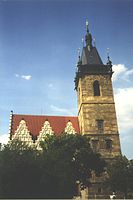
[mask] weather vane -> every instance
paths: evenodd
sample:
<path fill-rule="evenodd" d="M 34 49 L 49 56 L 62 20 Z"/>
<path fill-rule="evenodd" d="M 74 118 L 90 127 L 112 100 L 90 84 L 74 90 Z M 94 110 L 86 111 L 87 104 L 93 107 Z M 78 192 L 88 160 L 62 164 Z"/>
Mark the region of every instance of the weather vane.
<path fill-rule="evenodd" d="M 89 24 L 87 19 L 86 22 L 86 27 L 88 33 L 89 31 L 88 26 Z"/>

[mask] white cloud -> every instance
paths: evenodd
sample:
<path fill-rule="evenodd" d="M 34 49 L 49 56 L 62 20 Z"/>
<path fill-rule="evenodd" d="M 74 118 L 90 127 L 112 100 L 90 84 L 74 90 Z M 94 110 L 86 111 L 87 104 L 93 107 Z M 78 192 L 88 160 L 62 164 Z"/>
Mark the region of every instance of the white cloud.
<path fill-rule="evenodd" d="M 52 105 L 50 105 L 51 110 L 58 113 L 62 113 L 64 115 L 73 115 L 73 112 L 72 111 L 68 109 L 62 108 Z"/>
<path fill-rule="evenodd" d="M 0 143 L 5 144 L 9 143 L 8 142 L 8 134 L 2 134 L 4 135 L 0 135 Z"/>
<path fill-rule="evenodd" d="M 22 75 L 21 78 L 27 80 L 29 80 L 33 77 L 30 75 Z"/>
<path fill-rule="evenodd" d="M 27 80 L 29 80 L 33 77 L 30 75 L 23 75 L 15 74 L 16 79 L 17 78 L 21 78 Z"/>
<path fill-rule="evenodd" d="M 115 90 L 115 95 L 114 95 L 116 107 L 116 109 L 118 121 L 120 135 L 120 139 L 121 143 L 122 153 L 128 157 L 130 159 L 132 159 L 133 151 L 132 145 L 133 145 L 133 109 L 133 88 L 131 87 L 129 88 L 120 88 Z"/>
<path fill-rule="evenodd" d="M 133 69 L 129 70 L 127 67 L 126 68 L 124 64 L 116 64 L 118 65 L 113 65 L 113 67 L 112 68 L 115 73 L 113 75 L 112 79 L 113 81 L 117 81 L 118 79 L 122 79 L 128 81 L 129 81 L 129 77 L 132 73 L 133 75 Z"/>
<path fill-rule="evenodd" d="M 133 82 L 131 76 L 133 73 L 133 69 L 129 69 L 122 64 L 117 64 L 119 65 L 113 65 L 113 71 L 115 72 L 113 75 L 113 81 L 117 83 L 117 88 L 114 89 L 114 96 L 115 100 L 116 108 L 117 115 L 119 128 L 120 134 L 121 143 L 122 149 L 122 153 L 127 156 L 131 159 L 133 154 L 133 147 L 132 149 L 133 141 L 133 98 L 133 86 L 132 88 Z M 121 85 L 126 86 L 126 87 L 121 88 Z M 127 84 L 123 84 L 128 82 L 128 86 L 127 88 Z"/>
<path fill-rule="evenodd" d="M 129 70 L 127 70 L 125 74 L 127 76 L 128 76 L 132 74 L 133 74 L 133 69 Z"/>
<path fill-rule="evenodd" d="M 133 129 L 133 88 L 124 88 L 122 89 L 120 88 L 115 90 L 115 96 L 114 94 L 115 99 L 116 109 L 117 109 L 117 113 L 120 129 L 121 130 L 127 134 L 127 131 Z"/>
<path fill-rule="evenodd" d="M 115 81 L 120 77 L 122 73 L 124 73 L 127 69 L 123 64 L 119 64 L 117 65 L 113 65 L 113 67 L 112 68 L 115 73 L 113 75 L 112 80 Z"/>

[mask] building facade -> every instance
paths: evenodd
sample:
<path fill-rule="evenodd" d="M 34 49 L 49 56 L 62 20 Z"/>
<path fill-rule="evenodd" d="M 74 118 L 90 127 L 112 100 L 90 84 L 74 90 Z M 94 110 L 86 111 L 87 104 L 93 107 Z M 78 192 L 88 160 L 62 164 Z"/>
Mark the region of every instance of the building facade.
<path fill-rule="evenodd" d="M 9 127 L 10 140 L 18 139 L 30 145 L 35 145 L 39 150 L 39 142 L 45 140 L 45 136 L 48 134 L 52 134 L 59 135 L 65 132 L 69 134 L 85 134 L 90 140 L 91 145 L 94 151 L 101 153 L 102 157 L 106 159 L 106 160 L 110 160 L 117 156 L 121 154 L 119 135 L 116 115 L 114 98 L 111 78 L 113 73 L 112 68 L 112 64 L 108 55 L 107 64 L 103 64 L 96 47 L 92 43 L 92 37 L 88 27 L 88 23 L 87 22 L 86 27 L 85 45 L 82 50 L 82 54 L 79 57 L 75 79 L 75 89 L 77 93 L 78 109 L 78 116 L 55 116 L 21 115 L 15 114 L 11 111 L 10 120 L 10 129 Z M 97 179 L 94 174 L 92 178 L 92 184 L 93 186 L 90 193 L 95 194 L 99 194 L 103 192 L 100 186 L 99 186 L 102 180 L 102 177 Z"/>

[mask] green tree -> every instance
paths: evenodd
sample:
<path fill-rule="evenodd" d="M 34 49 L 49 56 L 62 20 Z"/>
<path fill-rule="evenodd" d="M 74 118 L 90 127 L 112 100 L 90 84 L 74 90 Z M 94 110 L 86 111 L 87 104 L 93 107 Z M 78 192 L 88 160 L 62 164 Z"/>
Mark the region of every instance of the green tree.
<path fill-rule="evenodd" d="M 43 185 L 45 185 L 44 189 L 45 188 L 49 185 L 50 191 L 48 188 L 47 190 L 48 194 L 45 196 L 48 198 L 50 194 L 50 198 L 72 198 L 74 194 L 75 196 L 76 190 L 76 184 L 77 180 L 83 187 L 87 187 L 90 185 L 90 181 L 91 175 L 92 170 L 96 172 L 97 176 L 98 175 L 103 172 L 105 164 L 105 161 L 101 158 L 99 154 L 95 154 L 90 147 L 89 139 L 85 136 L 80 135 L 64 134 L 60 135 L 62 136 L 55 137 L 57 136 L 53 136 L 47 137 L 47 138 L 44 143 L 41 144 L 42 148 L 43 148 L 43 152 L 42 156 L 44 160 L 44 165 L 43 169 L 44 169 L 42 180 L 43 181 Z M 48 182 L 46 181 L 49 180 Z"/>
<path fill-rule="evenodd" d="M 90 147 L 89 140 L 86 136 L 76 135 L 63 134 L 60 136 L 46 136 L 45 141 L 41 142 L 42 151 L 38 151 L 25 145 L 19 141 L 13 141 L 4 147 L 0 152 L 0 174 L 1 198 L 72 198 L 76 193 L 76 182 L 78 181 L 82 186 L 86 187 L 90 185 L 90 179 L 92 170 L 99 174 L 104 171 L 105 162 L 101 158 L 99 154 L 95 154 Z"/>
<path fill-rule="evenodd" d="M 129 163 L 128 172 L 129 170 L 129 179 L 128 182 L 129 180 L 128 186 L 129 184 L 129 192 L 131 192 L 132 196 L 133 199 L 133 160 L 130 160 Z"/>
<path fill-rule="evenodd" d="M 129 192 L 133 193 L 133 160 L 129 161 L 125 156 L 118 156 L 120 157 L 116 157 L 112 163 L 108 165 L 107 170 L 108 177 L 106 181 L 111 190 L 120 192 L 124 193 L 125 198 L 127 198 Z"/>
<path fill-rule="evenodd" d="M 38 160 L 37 154 L 35 150 L 27 146 L 21 142 L 19 141 L 12 141 L 12 142 L 6 145 L 5 146 L 2 150 L 0 154 L 0 178 L 1 194 L 1 198 L 32 198 L 37 195 L 36 194 L 36 190 L 37 184 L 39 180 Z"/>

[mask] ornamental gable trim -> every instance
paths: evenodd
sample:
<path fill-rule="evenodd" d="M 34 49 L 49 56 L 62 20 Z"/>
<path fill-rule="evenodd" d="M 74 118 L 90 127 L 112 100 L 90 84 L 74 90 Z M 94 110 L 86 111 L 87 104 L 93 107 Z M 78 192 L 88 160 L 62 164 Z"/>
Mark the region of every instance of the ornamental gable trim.
<path fill-rule="evenodd" d="M 54 133 L 51 126 L 50 125 L 49 121 L 47 119 L 44 123 L 44 124 L 41 131 L 40 132 L 38 136 L 38 139 L 36 140 L 43 141 L 46 137 L 48 135 L 53 135 Z"/>
<path fill-rule="evenodd" d="M 18 127 L 17 126 L 17 131 L 16 129 L 14 136 L 13 134 L 12 139 L 17 139 L 23 142 L 25 142 L 29 145 L 32 145 L 33 143 L 32 136 L 30 135 L 30 131 L 29 131 L 27 126 L 25 120 L 21 120 Z"/>
<path fill-rule="evenodd" d="M 65 132 L 65 133 L 70 134 L 75 134 L 76 132 L 71 121 L 68 121 L 66 125 Z"/>
<path fill-rule="evenodd" d="M 35 145 L 36 145 L 38 150 L 41 150 L 40 143 L 40 142 L 45 140 L 48 135 L 53 135 L 54 133 L 54 131 L 53 131 L 51 126 L 50 125 L 49 121 L 47 119 L 44 123 L 44 124 L 41 131 L 40 132 L 35 143 Z"/>

